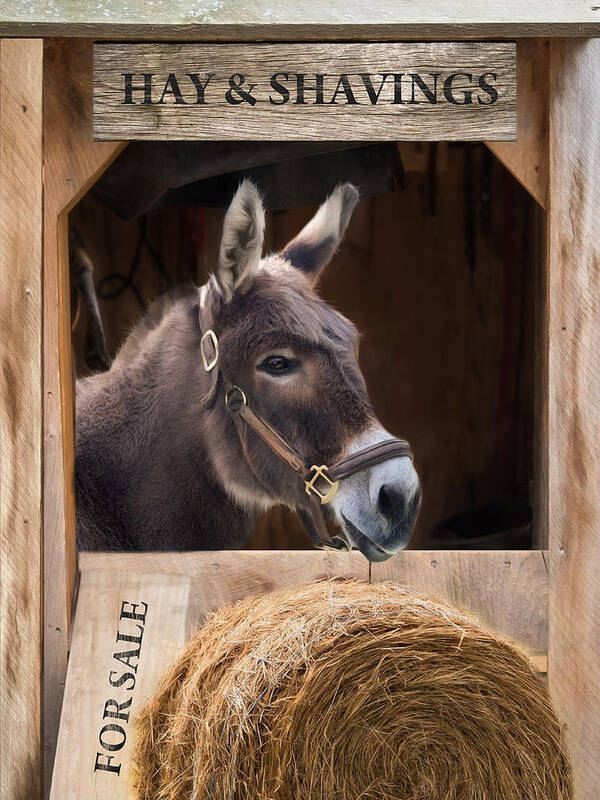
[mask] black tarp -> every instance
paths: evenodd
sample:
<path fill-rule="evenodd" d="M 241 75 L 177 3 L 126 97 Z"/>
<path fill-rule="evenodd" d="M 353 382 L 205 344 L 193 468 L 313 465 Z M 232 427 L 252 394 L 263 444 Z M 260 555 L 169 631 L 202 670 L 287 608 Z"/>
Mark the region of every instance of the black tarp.
<path fill-rule="evenodd" d="M 242 178 L 250 178 L 260 187 L 268 209 L 279 210 L 320 204 L 339 182 L 349 181 L 357 185 L 362 196 L 390 193 L 398 186 L 402 187 L 403 176 L 402 163 L 395 143 L 308 142 L 166 142 L 132 142 L 93 187 L 92 194 L 123 219 L 134 219 L 144 212 L 167 206 L 227 206 Z"/>

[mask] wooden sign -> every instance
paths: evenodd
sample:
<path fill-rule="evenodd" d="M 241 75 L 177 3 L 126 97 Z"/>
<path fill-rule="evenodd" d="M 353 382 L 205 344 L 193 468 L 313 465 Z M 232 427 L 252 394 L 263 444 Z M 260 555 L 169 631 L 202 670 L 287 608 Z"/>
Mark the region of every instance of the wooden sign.
<path fill-rule="evenodd" d="M 101 140 L 514 140 L 516 136 L 516 44 L 510 43 L 447 42 L 405 43 L 202 44 L 198 43 L 101 43 L 94 45 L 94 137 Z"/>
<path fill-rule="evenodd" d="M 50 800 L 125 800 L 131 796 L 129 767 L 134 739 L 134 717 L 157 686 L 162 675 L 183 649 L 187 635 L 187 614 L 190 585 L 190 577 L 169 574 L 147 575 L 125 573 L 116 570 L 83 574 L 78 598 Z"/>

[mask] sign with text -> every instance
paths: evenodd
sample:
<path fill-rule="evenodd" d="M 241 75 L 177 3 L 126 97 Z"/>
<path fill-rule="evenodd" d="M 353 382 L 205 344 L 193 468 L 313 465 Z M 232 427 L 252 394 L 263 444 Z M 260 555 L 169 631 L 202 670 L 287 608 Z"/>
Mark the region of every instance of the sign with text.
<path fill-rule="evenodd" d="M 137 714 L 157 687 L 163 674 L 183 649 L 188 633 L 188 605 L 191 580 L 188 576 L 171 574 L 142 574 L 100 571 L 82 574 L 72 635 L 70 654 L 51 791 L 49 800 L 128 800 L 132 797 L 130 768 Z"/>
<path fill-rule="evenodd" d="M 197 43 L 99 43 L 94 46 L 94 138 L 102 140 L 514 140 L 516 135 L 516 44 L 510 43 L 447 42 L 406 43 L 205 44 Z"/>

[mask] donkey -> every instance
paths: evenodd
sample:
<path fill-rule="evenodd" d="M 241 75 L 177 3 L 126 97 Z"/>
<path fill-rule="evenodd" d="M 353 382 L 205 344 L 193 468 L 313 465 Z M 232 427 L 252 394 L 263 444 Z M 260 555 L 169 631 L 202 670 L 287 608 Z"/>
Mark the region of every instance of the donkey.
<path fill-rule="evenodd" d="M 281 252 L 262 257 L 265 213 L 259 192 L 250 181 L 242 182 L 225 216 L 218 268 L 205 285 L 158 305 L 132 330 L 108 371 L 80 380 L 77 385 L 76 483 L 78 547 L 83 550 L 185 550 L 239 548 L 247 539 L 260 513 L 278 503 L 302 510 L 306 496 L 305 485 L 252 430 L 242 436 L 227 408 L 228 396 L 208 368 L 217 346 L 222 373 L 234 377 L 245 402 L 284 438 L 306 464 L 321 465 L 393 438 L 375 418 L 357 361 L 358 333 L 354 325 L 316 295 L 313 285 L 338 248 L 358 199 L 358 191 L 349 183 L 337 187 L 305 227 Z M 400 454 L 347 477 L 324 510 L 340 526 L 343 540 L 373 561 L 385 560 L 408 543 L 420 503 L 419 479 L 410 458 Z M 207 348 L 205 319 L 210 321 L 211 346 Z"/>

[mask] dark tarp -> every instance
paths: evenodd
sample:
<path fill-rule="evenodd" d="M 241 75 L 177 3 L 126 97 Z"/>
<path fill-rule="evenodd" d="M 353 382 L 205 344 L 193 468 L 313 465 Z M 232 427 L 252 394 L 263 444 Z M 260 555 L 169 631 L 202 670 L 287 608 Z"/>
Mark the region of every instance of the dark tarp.
<path fill-rule="evenodd" d="M 167 206 L 227 206 L 241 179 L 248 177 L 258 185 L 269 209 L 279 210 L 320 204 L 339 182 L 349 181 L 357 185 L 362 196 L 390 193 L 403 183 L 402 163 L 395 143 L 307 142 L 168 142 L 132 142 L 93 187 L 92 194 L 125 220 L 134 219 L 144 212 Z"/>

